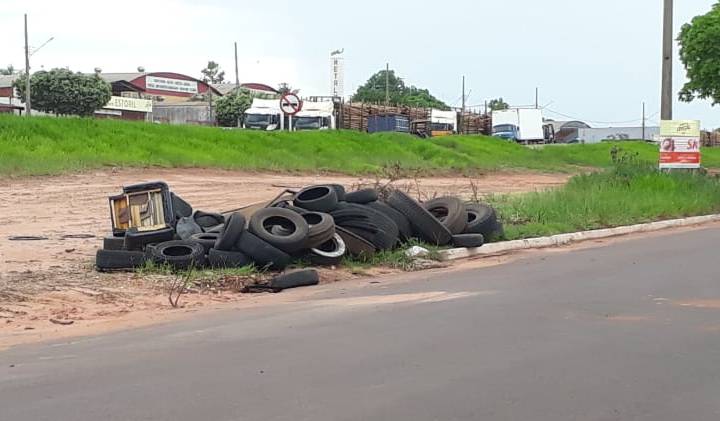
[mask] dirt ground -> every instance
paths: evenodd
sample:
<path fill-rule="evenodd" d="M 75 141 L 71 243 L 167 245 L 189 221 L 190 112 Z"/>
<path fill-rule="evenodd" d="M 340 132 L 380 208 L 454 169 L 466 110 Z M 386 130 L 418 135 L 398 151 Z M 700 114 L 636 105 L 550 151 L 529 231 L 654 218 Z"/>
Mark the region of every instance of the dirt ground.
<path fill-rule="evenodd" d="M 335 182 L 351 187 L 361 184 L 372 184 L 375 180 L 333 175 L 306 175 L 255 173 L 200 169 L 149 169 L 107 170 L 72 175 L 47 177 L 7 178 L 0 181 L 0 346 L 31 339 L 40 340 L 55 336 L 71 329 L 80 332 L 83 326 L 108 326 L 118 319 L 132 319 L 131 325 L 145 324 L 162 317 L 157 312 L 169 309 L 166 290 L 167 278 L 131 274 L 101 274 L 93 270 L 94 255 L 110 229 L 108 196 L 119 193 L 122 185 L 162 180 L 197 209 L 209 211 L 225 211 L 272 198 L 285 188 L 296 189 L 305 185 Z M 439 177 L 397 181 L 397 185 L 404 186 L 420 196 L 451 194 L 469 197 L 494 193 L 510 193 L 539 190 L 564 184 L 571 175 L 555 174 L 495 173 L 471 179 L 460 177 Z M 185 311 L 246 298 L 230 290 L 210 290 L 188 295 L 183 299 Z M 349 272 L 325 270 L 320 274 L 324 284 L 359 276 Z M 12 241 L 12 236 L 39 236 L 47 239 L 34 241 Z M 386 274 L 394 271 L 381 269 L 371 274 Z"/>

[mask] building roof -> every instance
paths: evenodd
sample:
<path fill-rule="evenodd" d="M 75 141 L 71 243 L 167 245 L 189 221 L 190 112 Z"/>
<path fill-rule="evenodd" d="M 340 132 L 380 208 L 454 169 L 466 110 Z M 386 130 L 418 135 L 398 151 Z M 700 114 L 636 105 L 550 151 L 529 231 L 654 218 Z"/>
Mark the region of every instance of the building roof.
<path fill-rule="evenodd" d="M 562 121 L 546 120 L 545 123 L 552 125 L 556 133 L 564 129 L 590 128 L 592 127 L 581 121 Z"/>
<path fill-rule="evenodd" d="M 236 89 L 237 85 L 233 83 L 222 83 L 218 84 L 212 84 L 211 86 L 215 89 L 222 95 L 226 95 L 230 93 Z"/>
<path fill-rule="evenodd" d="M 280 93 L 278 90 L 268 85 L 260 83 L 242 83 L 240 86 L 247 89 L 266 92 L 273 93 L 277 94 Z"/>
<path fill-rule="evenodd" d="M 99 76 L 104 80 L 110 83 L 122 81 L 128 81 L 128 82 L 148 74 L 149 73 L 134 72 L 136 73 L 99 73 Z"/>

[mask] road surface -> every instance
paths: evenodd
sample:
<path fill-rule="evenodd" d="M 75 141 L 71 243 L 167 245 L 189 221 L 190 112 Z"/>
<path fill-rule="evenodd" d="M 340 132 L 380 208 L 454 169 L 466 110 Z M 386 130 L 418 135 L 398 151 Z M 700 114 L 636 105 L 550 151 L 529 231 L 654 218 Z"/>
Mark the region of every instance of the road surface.
<path fill-rule="evenodd" d="M 73 341 L 21 347 L 0 353 L 0 420 L 291 420 L 445 420 L 614 420 L 720 420 L 720 279 L 718 267 L 720 229 L 715 228 L 617 243 L 612 246 L 568 252 L 550 251 L 500 266 L 459 272 L 419 274 L 413 282 L 387 282 L 323 290 L 311 300 L 256 309 L 221 312 L 189 321 Z"/>

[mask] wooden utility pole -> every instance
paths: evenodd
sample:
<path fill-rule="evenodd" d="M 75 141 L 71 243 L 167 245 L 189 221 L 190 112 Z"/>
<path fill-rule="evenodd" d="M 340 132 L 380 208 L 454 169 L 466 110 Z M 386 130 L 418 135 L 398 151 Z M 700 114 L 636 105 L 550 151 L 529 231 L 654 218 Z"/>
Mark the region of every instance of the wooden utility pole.
<path fill-rule="evenodd" d="M 389 63 L 386 63 L 386 75 L 385 94 L 385 106 L 388 107 L 389 105 Z"/>
<path fill-rule="evenodd" d="M 646 130 L 646 117 L 645 112 L 646 114 L 645 106 L 645 102 L 643 102 L 642 105 L 642 139 L 645 140 Z"/>
<path fill-rule="evenodd" d="M 673 115 L 672 106 L 673 95 L 672 90 L 673 62 L 672 64 L 673 56 L 673 0 L 664 0 L 663 25 L 663 45 L 662 52 L 663 56 L 662 65 L 662 81 L 661 104 L 661 120 L 672 120 Z"/>
<path fill-rule="evenodd" d="M 235 68 L 236 86 L 238 89 L 240 85 L 239 82 L 239 78 L 238 61 L 237 46 L 237 42 L 235 42 L 234 44 L 234 48 Z"/>
<path fill-rule="evenodd" d="M 29 57 L 30 59 L 28 36 L 27 13 L 24 16 L 24 28 L 25 50 L 25 74 L 26 80 L 25 105 L 26 115 L 31 117 L 31 92 L 30 69 L 30 64 Z"/>
<path fill-rule="evenodd" d="M 461 110 L 460 127 L 459 133 L 464 134 L 465 128 L 464 122 L 465 116 L 466 103 L 465 84 L 465 77 L 463 74 L 462 79 L 462 106 Z"/>

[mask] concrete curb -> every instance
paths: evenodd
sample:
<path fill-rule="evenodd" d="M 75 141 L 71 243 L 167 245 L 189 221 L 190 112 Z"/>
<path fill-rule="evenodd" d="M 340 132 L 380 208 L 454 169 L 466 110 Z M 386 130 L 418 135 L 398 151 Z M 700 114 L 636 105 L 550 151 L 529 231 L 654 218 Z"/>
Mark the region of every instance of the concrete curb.
<path fill-rule="evenodd" d="M 440 260 L 449 261 L 487 255 L 494 255 L 507 252 L 528 249 L 558 246 L 581 241 L 600 239 L 636 233 L 649 232 L 672 228 L 689 226 L 720 221 L 720 214 L 694 217 L 611 228 L 564 234 L 538 238 L 492 243 L 479 248 L 459 248 L 440 251 Z"/>

